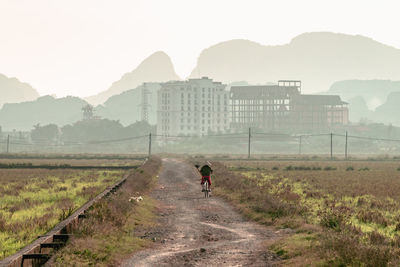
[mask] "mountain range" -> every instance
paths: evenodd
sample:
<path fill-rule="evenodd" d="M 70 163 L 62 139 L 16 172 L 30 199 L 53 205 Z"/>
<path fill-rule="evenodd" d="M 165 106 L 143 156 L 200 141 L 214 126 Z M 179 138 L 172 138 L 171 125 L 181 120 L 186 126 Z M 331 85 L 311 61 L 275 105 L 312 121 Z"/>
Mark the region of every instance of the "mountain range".
<path fill-rule="evenodd" d="M 0 125 L 4 129 L 9 131 L 15 129 L 24 131 L 31 130 L 35 124 L 39 124 L 44 125 L 52 123 L 60 125 L 60 126 L 78 121 L 82 118 L 82 107 L 86 105 L 87 102 L 77 97 L 73 97 L 55 98 L 51 96 L 44 96 L 32 101 L 19 103 L 5 104 L 0 111 Z"/>
<path fill-rule="evenodd" d="M 395 114 L 385 114 L 396 110 L 396 105 L 400 106 L 400 96 L 395 92 L 400 92 L 400 82 L 390 80 L 400 80 L 400 50 L 380 43 L 363 36 L 328 33 L 308 33 L 295 37 L 289 44 L 274 46 L 266 46 L 247 40 L 233 40 L 220 43 L 206 49 L 200 54 L 197 64 L 189 77 L 209 76 L 215 80 L 230 84 L 264 84 L 282 79 L 298 79 L 302 81 L 302 89 L 304 93 L 321 92 L 328 94 L 338 94 L 350 104 L 350 119 L 354 122 L 366 117 L 390 123 L 396 121 Z M 82 99 L 75 97 L 68 97 L 58 99 L 48 96 L 38 98 L 39 94 L 30 85 L 0 74 L 0 107 L 4 104 L 0 112 L 0 125 L 10 129 L 30 129 L 36 123 L 55 123 L 61 125 L 70 123 L 81 118 L 81 107 L 89 102 L 95 106 L 96 114 L 106 118 L 119 120 L 124 124 L 129 124 L 141 119 L 141 87 L 145 81 L 151 93 L 148 97 L 152 107 L 149 122 L 156 123 L 156 93 L 161 81 L 180 80 L 168 55 L 159 51 L 149 56 L 132 71 L 125 74 L 107 89 L 97 95 Z"/>
<path fill-rule="evenodd" d="M 246 40 L 233 40 L 217 44 L 202 51 L 197 61 L 197 65 L 190 75 L 191 77 L 208 76 L 215 80 L 227 83 L 234 81 L 243 80 L 253 84 L 269 82 L 274 82 L 280 79 L 294 79 L 302 81 L 304 93 L 312 93 L 326 91 L 336 81 L 355 79 L 367 80 L 374 79 L 400 80 L 400 49 L 388 46 L 363 36 L 320 32 L 302 34 L 294 38 L 287 45 L 269 46 Z"/>
<path fill-rule="evenodd" d="M 40 96 L 38 93 L 32 86 L 27 83 L 22 82 L 15 78 L 10 78 L 0 73 L 0 108 L 6 103 L 16 103 L 20 102 L 33 100 Z"/>
<path fill-rule="evenodd" d="M 96 105 L 104 103 L 107 99 L 114 95 L 119 94 L 130 89 L 133 89 L 145 82 L 165 82 L 171 80 L 178 80 L 180 79 L 175 72 L 172 62 L 168 55 L 160 51 L 153 54 L 144 60 L 136 69 L 131 72 L 124 74 L 121 79 L 113 83 L 110 88 L 94 96 L 88 97 L 86 99 L 90 104 Z"/>

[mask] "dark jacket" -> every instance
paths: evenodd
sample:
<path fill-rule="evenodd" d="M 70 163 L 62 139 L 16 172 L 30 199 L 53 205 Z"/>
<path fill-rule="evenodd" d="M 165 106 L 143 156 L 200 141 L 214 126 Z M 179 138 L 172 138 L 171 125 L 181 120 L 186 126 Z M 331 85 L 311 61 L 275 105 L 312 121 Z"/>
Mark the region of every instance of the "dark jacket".
<path fill-rule="evenodd" d="M 200 172 L 202 176 L 210 176 L 213 171 L 210 166 L 206 165 L 205 165 L 201 167 Z"/>

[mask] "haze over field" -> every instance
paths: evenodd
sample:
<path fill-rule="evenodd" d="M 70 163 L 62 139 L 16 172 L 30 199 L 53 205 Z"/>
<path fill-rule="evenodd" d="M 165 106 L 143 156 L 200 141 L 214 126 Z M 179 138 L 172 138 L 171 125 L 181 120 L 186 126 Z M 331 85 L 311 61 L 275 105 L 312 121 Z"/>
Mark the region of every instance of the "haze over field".
<path fill-rule="evenodd" d="M 242 39 L 257 43 L 253 47 L 272 46 L 269 50 L 281 50 L 280 46 L 287 47 L 286 51 L 301 52 L 288 45 L 292 39 L 306 32 L 338 32 L 353 35 L 365 36 L 383 44 L 400 49 L 400 41 L 392 26 L 400 24 L 397 1 L 336 1 L 324 2 L 315 0 L 297 1 L 253 1 L 249 4 L 243 1 L 184 1 L 174 0 L 166 2 L 160 1 L 99 1 L 95 0 L 83 1 L 53 1 L 49 0 L 29 1 L 0 1 L 0 31 L 2 35 L 0 54 L 0 73 L 28 83 L 38 90 L 40 95 L 53 94 L 60 96 L 73 95 L 83 97 L 95 95 L 108 89 L 126 73 L 132 71 L 147 57 L 157 51 L 164 51 L 171 59 L 178 75 L 183 79 L 193 74 L 212 74 L 209 69 L 202 69 L 207 53 L 203 53 L 198 66 L 197 60 L 202 51 L 219 43 L 235 39 Z M 360 70 L 359 75 L 340 77 L 336 79 L 397 79 L 388 73 L 372 77 Z M 266 73 L 265 80 L 243 74 L 244 78 L 220 76 L 214 78 L 237 81 L 245 78 L 265 82 L 282 78 Z M 308 90 L 320 91 L 328 89 L 328 82 L 322 81 L 315 85 L 306 83 Z M 320 56 L 329 57 L 331 51 L 322 49 Z M 306 47 L 306 51 L 314 51 L 313 47 Z M 389 48 L 380 48 L 376 44 L 377 49 L 394 50 Z M 372 57 L 381 50 L 372 51 Z M 311 71 L 319 67 L 306 67 Z M 308 56 L 297 54 L 295 58 Z M 319 84 L 324 84 L 326 88 L 319 88 Z M 294 76 L 297 72 L 291 72 L 289 76 Z M 261 55 L 260 60 L 266 57 Z"/>
<path fill-rule="evenodd" d="M 96 114 L 106 119 L 119 120 L 124 126 L 141 120 L 141 84 L 152 81 L 150 101 L 150 124 L 156 124 L 158 83 L 206 76 L 227 84 L 271 84 L 280 79 L 297 79 L 302 81 L 302 93 L 336 94 L 349 103 L 349 117 L 352 122 L 363 120 L 389 123 L 400 125 L 396 116 L 400 102 L 400 38 L 386 30 L 400 23 L 396 11 L 396 1 L 387 1 L 379 5 L 362 1 L 321 3 L 317 1 L 302 1 L 302 4 L 289 1 L 252 1 L 251 5 L 237 1 L 199 2 L 191 1 L 170 1 L 166 3 L 155 1 L 84 1 L 53 2 L 48 0 L 30 1 L 4 1 L 0 3 L 0 28 L 3 40 L 0 51 L 0 124 L 5 129 L 29 130 L 34 124 L 54 123 L 61 125 L 79 120 L 81 111 L 79 107 L 88 103 L 94 105 Z M 289 16 L 292 23 L 284 23 Z"/>

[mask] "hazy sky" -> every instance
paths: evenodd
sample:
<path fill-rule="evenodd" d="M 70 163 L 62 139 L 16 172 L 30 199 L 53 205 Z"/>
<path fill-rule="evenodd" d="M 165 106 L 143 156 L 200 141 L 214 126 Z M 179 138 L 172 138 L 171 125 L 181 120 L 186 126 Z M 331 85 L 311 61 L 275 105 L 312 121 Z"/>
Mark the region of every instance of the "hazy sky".
<path fill-rule="evenodd" d="M 156 51 L 163 50 L 171 57 L 177 73 L 183 78 L 187 77 L 195 65 L 198 56 L 203 49 L 222 41 L 239 38 L 248 39 L 264 44 L 285 44 L 298 34 L 314 31 L 328 31 L 364 35 L 386 44 L 400 48 L 399 22 L 400 1 L 338 0 L 333 1 L 313 0 L 246 1 L 224 0 L 148 0 L 144 1 L 134 0 L 6 0 L 0 0 L 0 73 L 17 78 L 32 85 L 42 94 L 72 95 L 87 96 L 105 90 L 125 73 L 131 71 L 145 58 Z"/>

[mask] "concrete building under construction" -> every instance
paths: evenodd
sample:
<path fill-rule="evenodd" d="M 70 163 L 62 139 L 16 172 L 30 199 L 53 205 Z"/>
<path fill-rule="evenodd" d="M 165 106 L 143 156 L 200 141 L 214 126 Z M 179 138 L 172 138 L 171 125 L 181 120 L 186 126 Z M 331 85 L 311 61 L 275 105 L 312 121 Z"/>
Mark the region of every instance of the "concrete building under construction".
<path fill-rule="evenodd" d="M 347 103 L 342 101 L 339 96 L 329 95 L 305 95 L 301 94 L 301 81 L 285 80 L 280 80 L 277 85 L 247 86 L 233 86 L 230 93 L 232 118 L 231 124 L 231 128 L 236 129 L 241 129 L 251 127 L 261 128 L 271 131 L 298 131 L 309 130 L 313 131 L 342 126 L 348 124 L 348 112 Z"/>

